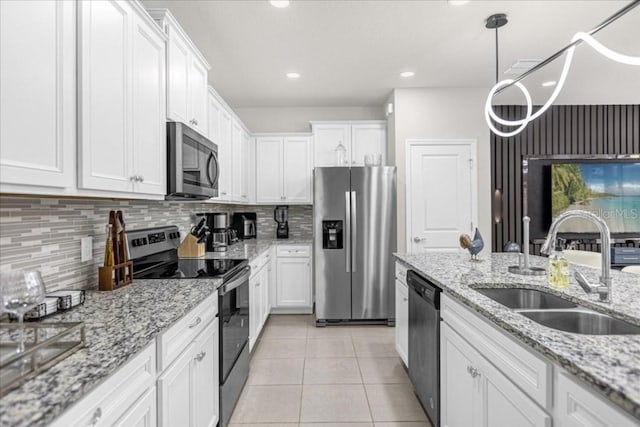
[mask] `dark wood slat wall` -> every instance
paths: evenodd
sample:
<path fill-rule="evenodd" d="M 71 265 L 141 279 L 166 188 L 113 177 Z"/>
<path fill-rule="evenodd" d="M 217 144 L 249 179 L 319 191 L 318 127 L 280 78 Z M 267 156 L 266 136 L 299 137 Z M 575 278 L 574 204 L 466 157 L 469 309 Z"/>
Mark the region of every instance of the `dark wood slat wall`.
<path fill-rule="evenodd" d="M 640 154 L 640 105 L 578 105 L 574 106 L 554 106 L 515 137 L 503 138 L 491 133 L 492 191 L 502 189 L 502 207 L 493 206 L 492 218 L 496 217 L 496 209 L 502 209 L 502 222 L 493 224 L 493 251 L 501 251 L 505 243 L 509 241 L 522 242 L 523 190 L 522 161 L 524 157 L 529 156 L 560 154 L 574 155 L 605 154 Z M 524 106 L 496 106 L 495 110 L 499 116 L 514 120 L 524 117 L 526 110 Z M 599 251 L 599 244 L 583 244 L 578 249 Z M 538 254 L 541 245 L 530 245 L 532 252 Z"/>

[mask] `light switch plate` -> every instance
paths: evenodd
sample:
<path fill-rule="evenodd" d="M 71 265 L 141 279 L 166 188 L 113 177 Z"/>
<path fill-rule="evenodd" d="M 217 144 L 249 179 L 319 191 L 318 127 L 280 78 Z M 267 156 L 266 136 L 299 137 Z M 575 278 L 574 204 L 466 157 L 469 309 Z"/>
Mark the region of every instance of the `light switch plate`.
<path fill-rule="evenodd" d="M 81 239 L 81 261 L 84 262 L 92 260 L 93 256 L 93 238 L 90 236 Z"/>

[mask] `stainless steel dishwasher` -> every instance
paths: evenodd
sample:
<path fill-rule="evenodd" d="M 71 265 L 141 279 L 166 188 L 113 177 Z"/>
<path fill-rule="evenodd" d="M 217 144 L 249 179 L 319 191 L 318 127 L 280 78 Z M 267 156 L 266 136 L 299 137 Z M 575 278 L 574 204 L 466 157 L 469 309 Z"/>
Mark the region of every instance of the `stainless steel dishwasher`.
<path fill-rule="evenodd" d="M 440 427 L 440 297 L 441 289 L 414 271 L 409 270 L 407 274 L 407 282 L 409 289 L 409 318 L 408 369 L 410 378 L 417 396 L 425 409 L 434 427 Z"/>

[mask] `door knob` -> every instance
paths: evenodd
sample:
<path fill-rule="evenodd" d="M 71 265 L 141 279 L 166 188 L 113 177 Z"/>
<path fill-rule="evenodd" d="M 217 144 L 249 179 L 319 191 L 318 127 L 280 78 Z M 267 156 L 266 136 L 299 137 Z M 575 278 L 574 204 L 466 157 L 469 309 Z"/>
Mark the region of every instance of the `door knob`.
<path fill-rule="evenodd" d="M 414 237 L 413 241 L 416 243 L 420 243 L 420 242 L 428 240 L 426 238 L 422 238 L 415 236 L 417 237 Z"/>

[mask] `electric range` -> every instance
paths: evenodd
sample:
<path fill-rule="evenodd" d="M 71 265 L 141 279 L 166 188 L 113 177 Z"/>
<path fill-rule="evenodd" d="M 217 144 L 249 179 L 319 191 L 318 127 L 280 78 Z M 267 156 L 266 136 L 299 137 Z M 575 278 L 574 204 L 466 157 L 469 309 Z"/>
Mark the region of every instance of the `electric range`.
<path fill-rule="evenodd" d="M 194 258 L 180 259 L 177 255 L 177 249 L 180 244 L 180 233 L 176 226 L 167 226 L 128 231 L 126 233 L 129 257 L 133 261 L 134 279 L 169 279 L 173 280 L 203 278 L 223 279 L 218 291 L 219 343 L 219 383 L 220 427 L 226 427 L 248 377 L 249 369 L 249 286 L 250 268 L 246 259 L 206 259 Z"/>

